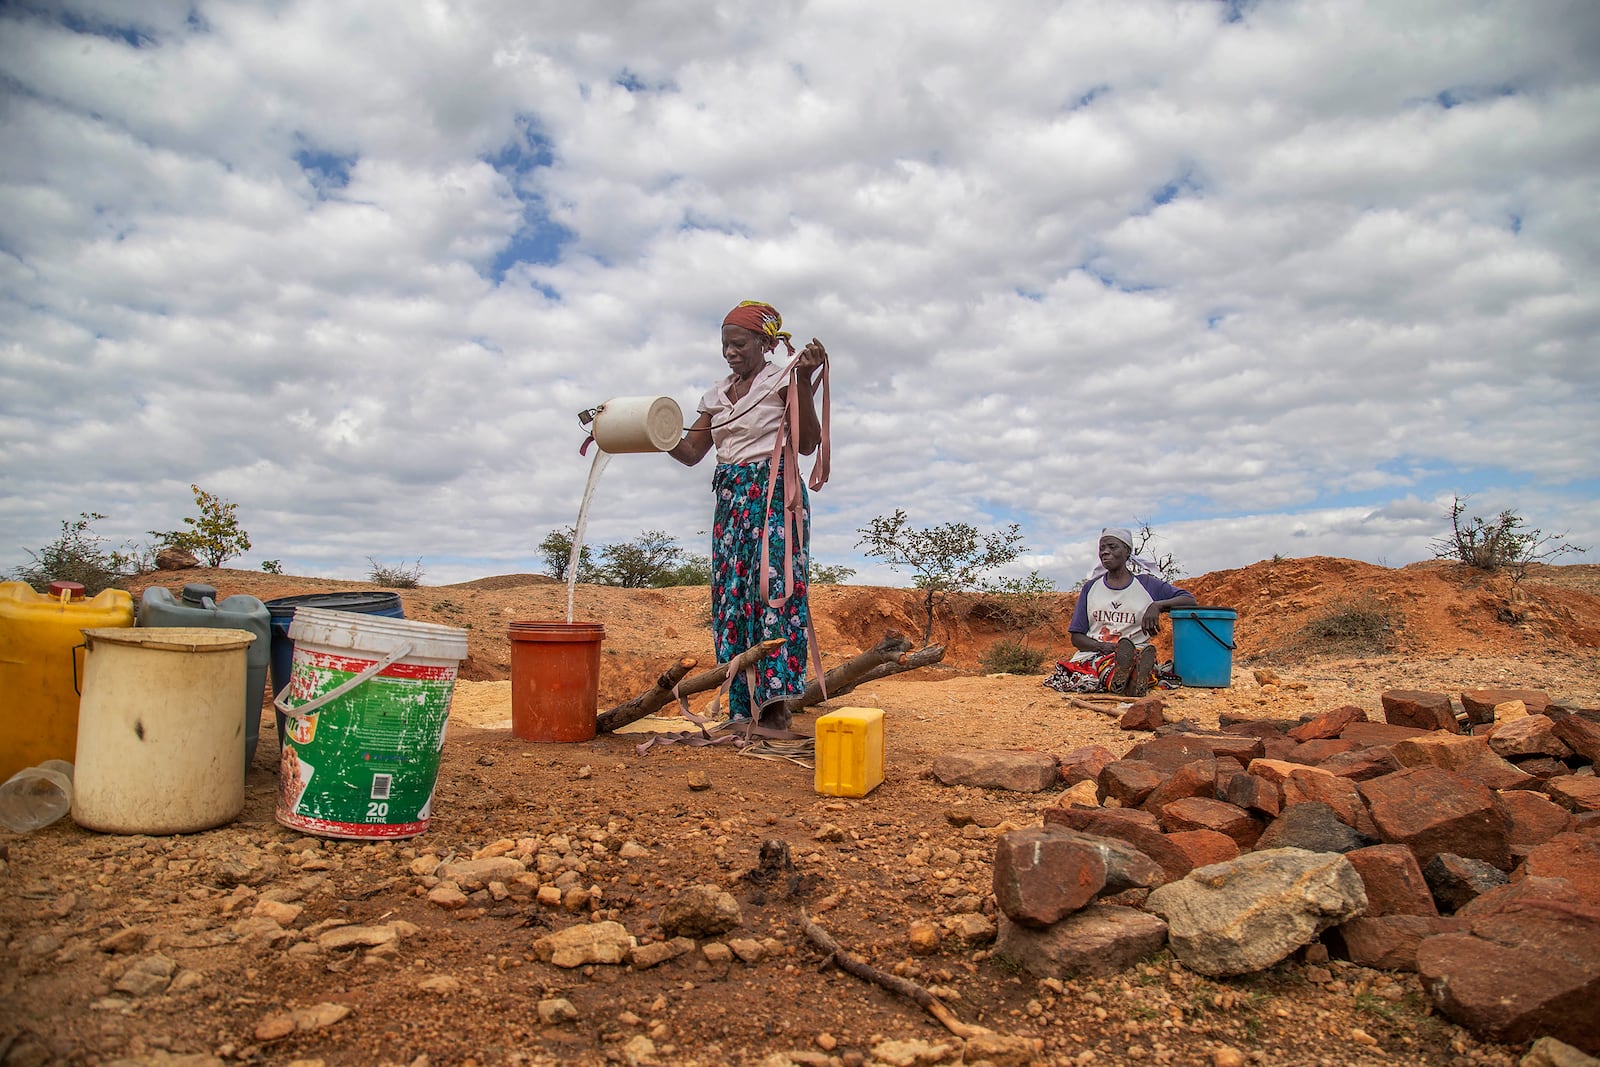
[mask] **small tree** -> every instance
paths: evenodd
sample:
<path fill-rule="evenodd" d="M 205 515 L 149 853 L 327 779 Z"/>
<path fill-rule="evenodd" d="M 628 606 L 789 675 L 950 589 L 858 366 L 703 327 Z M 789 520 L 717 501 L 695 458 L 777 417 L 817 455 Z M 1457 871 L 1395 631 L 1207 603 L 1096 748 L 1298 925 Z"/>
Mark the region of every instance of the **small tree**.
<path fill-rule="evenodd" d="M 539 548 L 544 557 L 546 573 L 559 581 L 565 581 L 571 556 L 575 526 L 569 526 L 553 530 L 541 541 Z M 586 544 L 580 548 L 577 581 L 587 584 L 597 583 L 598 575 L 590 546 Z"/>
<path fill-rule="evenodd" d="M 82 512 L 76 520 L 62 520 L 60 537 L 37 552 L 27 550 L 33 562 L 17 569 L 12 576 L 41 592 L 47 591 L 50 582 L 58 580 L 78 582 L 84 586 L 86 595 L 93 596 L 106 589 L 115 587 L 129 576 L 149 569 L 149 555 L 127 542 L 121 550 L 104 548 L 106 540 L 90 531 L 92 523 L 107 517 L 97 512 Z"/>
<path fill-rule="evenodd" d="M 1181 566 L 1174 555 L 1170 552 L 1146 555 L 1147 550 L 1157 538 L 1149 519 L 1135 519 L 1139 525 L 1135 536 L 1136 542 L 1133 548 L 1133 554 L 1150 560 L 1154 565 L 1157 576 L 1170 583 L 1175 582 L 1182 574 Z"/>
<path fill-rule="evenodd" d="M 1466 521 L 1466 498 L 1456 494 L 1450 509 L 1451 535 L 1434 540 L 1435 558 L 1452 559 L 1489 572 L 1505 569 L 1511 573 L 1513 591 L 1525 576 L 1530 563 L 1547 561 L 1568 553 L 1585 553 L 1588 549 L 1565 543 L 1565 533 L 1547 534 L 1540 529 L 1527 527 L 1525 519 L 1512 509 L 1504 509 L 1491 521 L 1475 516 Z"/>
<path fill-rule="evenodd" d="M 935 610 L 952 593 L 976 587 L 984 575 L 1015 560 L 1024 550 L 1019 525 L 1014 523 L 1000 531 L 982 534 L 971 524 L 953 523 L 922 529 L 911 528 L 904 510 L 897 509 L 891 517 L 876 516 L 867 527 L 859 529 L 858 543 L 868 555 L 881 558 L 892 568 L 910 570 L 914 575 L 914 585 L 924 592 L 923 604 L 925 612 L 924 647 L 930 642 Z"/>
<path fill-rule="evenodd" d="M 660 573 L 653 584 L 658 587 L 709 586 L 711 581 L 711 561 L 708 556 L 697 554 L 687 554 L 679 564 Z"/>
<path fill-rule="evenodd" d="M 185 517 L 182 521 L 186 529 L 165 532 L 151 531 L 159 544 L 187 550 L 194 553 L 211 567 L 219 567 L 228 559 L 239 555 L 251 548 L 249 536 L 237 521 L 237 505 L 190 484 L 200 513 L 197 517 Z"/>
<path fill-rule="evenodd" d="M 663 578 L 677 566 L 684 554 L 673 538 L 658 530 L 646 530 L 634 541 L 605 546 L 600 553 L 604 562 L 599 570 L 601 583 L 626 588 L 649 588 L 664 584 Z"/>
<path fill-rule="evenodd" d="M 845 565 L 832 565 L 819 563 L 813 560 L 809 568 L 809 581 L 813 584 L 845 584 L 857 573 L 856 569 Z"/>

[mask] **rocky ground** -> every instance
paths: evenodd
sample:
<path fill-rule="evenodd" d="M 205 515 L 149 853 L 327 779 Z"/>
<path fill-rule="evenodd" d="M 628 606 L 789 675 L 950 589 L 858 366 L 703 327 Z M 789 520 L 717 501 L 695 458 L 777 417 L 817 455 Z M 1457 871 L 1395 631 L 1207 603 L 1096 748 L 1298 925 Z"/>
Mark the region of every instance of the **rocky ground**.
<path fill-rule="evenodd" d="M 429 830 L 414 840 L 373 843 L 317 839 L 275 823 L 277 733 L 266 715 L 241 817 L 216 831 L 162 838 L 97 835 L 64 821 L 27 836 L 0 837 L 0 1063 L 512 1064 L 516 1063 L 819 1064 L 973 1062 L 1224 1064 L 1514 1063 L 1525 1048 L 1484 1044 L 1430 1012 L 1414 976 L 1356 968 L 1312 953 L 1238 979 L 1203 979 L 1162 953 L 1115 977 L 1035 979 L 991 953 L 994 839 L 1009 828 L 1036 825 L 1061 796 L 943 787 L 929 772 L 937 754 L 976 746 L 1060 751 L 1095 742 L 1121 753 L 1138 738 L 1027 677 L 982 675 L 979 657 L 1004 632 L 984 601 L 958 600 L 937 617 L 932 638 L 948 647 L 944 665 L 869 684 L 833 704 L 879 707 L 886 713 L 886 782 L 862 800 L 817 796 L 809 769 L 717 748 L 657 747 L 640 756 L 634 732 L 568 745 L 530 745 L 510 736 L 508 621 L 561 618 L 566 590 L 531 576 L 504 576 L 461 585 L 401 590 L 407 617 L 467 628 L 469 638 Z M 1187 582 L 1202 601 L 1239 609 L 1233 686 L 1169 692 L 1169 712 L 1212 727 L 1224 713 L 1290 718 L 1352 702 L 1379 716 L 1383 689 L 1537 688 L 1594 708 L 1600 701 L 1600 567 L 1538 568 L 1518 585 L 1438 563 L 1392 570 L 1336 559 L 1273 560 Z M 632 697 L 681 655 L 710 662 L 704 591 L 578 588 L 578 618 L 605 623 L 601 707 Z M 876 642 L 890 626 L 921 636 L 912 591 L 828 586 L 814 595 L 819 635 L 829 666 Z M 914 1002 L 835 969 L 801 930 L 802 913 L 871 965 L 934 991 L 959 1020 L 1007 1039 L 964 1043 Z M 552 932 L 610 921 L 647 950 L 628 963 L 564 967 L 549 958 Z M 133 587 L 207 580 L 221 593 L 272 597 L 369 585 L 220 570 L 148 575 Z M 683 889 L 710 883 L 738 903 L 739 926 L 676 945 L 665 919 Z M 1311 624 L 1360 606 L 1396 624 L 1390 632 L 1343 645 Z M 765 840 L 785 841 L 796 865 L 793 878 L 752 879 Z M 1064 651 L 1065 596 L 1057 618 L 1030 639 Z M 1280 682 L 1257 685 L 1253 669 L 1270 667 Z"/>

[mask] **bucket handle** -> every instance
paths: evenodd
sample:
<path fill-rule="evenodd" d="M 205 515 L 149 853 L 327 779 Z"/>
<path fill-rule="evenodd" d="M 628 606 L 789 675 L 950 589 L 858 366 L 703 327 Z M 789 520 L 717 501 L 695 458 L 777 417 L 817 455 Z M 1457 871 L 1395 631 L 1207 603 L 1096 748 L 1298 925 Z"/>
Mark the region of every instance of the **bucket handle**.
<path fill-rule="evenodd" d="M 403 643 L 398 648 L 383 659 L 373 664 L 345 683 L 304 703 L 290 707 L 285 702 L 288 697 L 288 687 L 272 702 L 279 712 L 294 718 L 308 718 L 311 712 L 344 695 L 376 675 L 412 651 L 411 643 Z"/>
<path fill-rule="evenodd" d="M 1211 630 L 1204 620 L 1198 617 L 1191 616 L 1189 620 L 1196 623 L 1215 641 L 1224 648 L 1231 652 L 1235 649 L 1235 645 L 1224 640 Z"/>

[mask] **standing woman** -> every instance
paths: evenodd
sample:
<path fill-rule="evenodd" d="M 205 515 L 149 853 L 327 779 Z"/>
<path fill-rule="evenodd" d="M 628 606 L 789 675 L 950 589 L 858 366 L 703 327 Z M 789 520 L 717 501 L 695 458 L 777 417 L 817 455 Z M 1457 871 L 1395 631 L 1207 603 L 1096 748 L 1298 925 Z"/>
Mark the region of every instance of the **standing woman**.
<path fill-rule="evenodd" d="M 792 366 L 768 360 L 781 340 L 790 358 L 796 355 L 779 313 L 768 304 L 745 300 L 725 316 L 721 332 L 722 355 L 731 373 L 702 395 L 696 420 L 669 454 L 688 467 L 698 464 L 714 444 L 718 461 L 713 480 L 715 515 L 712 531 L 711 598 L 716 653 L 720 663 L 765 640 L 781 637 L 785 647 L 756 665 L 758 691 L 752 695 L 744 676 L 732 680 L 729 693 L 731 718 L 750 719 L 752 705 L 804 690 L 808 647 L 809 500 L 798 467 L 797 455 L 821 451 L 810 486 L 818 489 L 827 478 L 828 450 L 814 395 L 820 387 L 827 414 L 826 349 L 815 338 L 800 351 Z"/>

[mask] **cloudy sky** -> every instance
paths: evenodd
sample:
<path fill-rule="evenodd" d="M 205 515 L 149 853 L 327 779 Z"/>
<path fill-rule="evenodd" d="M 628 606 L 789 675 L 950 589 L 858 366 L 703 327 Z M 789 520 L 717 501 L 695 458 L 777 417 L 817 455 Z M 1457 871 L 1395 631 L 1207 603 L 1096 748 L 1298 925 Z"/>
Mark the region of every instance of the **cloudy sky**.
<path fill-rule="evenodd" d="M 178 527 L 194 510 L 191 482 L 234 502 L 255 546 L 234 567 L 278 559 L 288 573 L 364 579 L 370 560 L 421 565 L 427 585 L 541 568 L 540 539 L 575 519 L 587 473 L 577 412 L 614 396 L 671 395 L 686 411 L 724 369 L 717 346 L 721 316 L 741 298 L 770 300 L 801 339 L 822 338 L 833 357 L 833 481 L 814 498 L 814 555 L 879 583 L 905 581 L 859 554 L 858 529 L 900 507 L 915 525 L 1020 523 L 1031 567 L 1068 588 L 1087 569 L 1099 527 L 1148 521 L 1188 575 L 1313 553 L 1398 565 L 1430 557 L 1456 493 L 1486 516 L 1508 506 L 1575 543 L 1600 547 L 1600 6 L 1589 0 L 888 2 L 225 0 L 13 0 L 0 8 L 0 564 L 11 571 L 85 510 L 112 542 Z M 658 528 L 705 553 L 712 461 L 690 470 L 661 455 L 619 455 L 599 479 L 589 539 L 612 543 Z"/>

